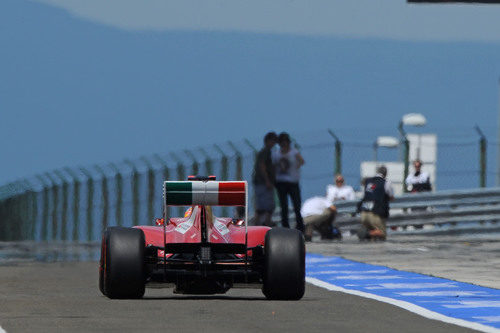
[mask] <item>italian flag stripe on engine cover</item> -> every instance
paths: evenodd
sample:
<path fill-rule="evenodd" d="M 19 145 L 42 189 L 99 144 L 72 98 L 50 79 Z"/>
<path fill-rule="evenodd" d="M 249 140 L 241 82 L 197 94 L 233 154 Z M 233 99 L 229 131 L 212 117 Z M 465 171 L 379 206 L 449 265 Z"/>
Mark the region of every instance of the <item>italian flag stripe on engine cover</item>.
<path fill-rule="evenodd" d="M 244 206 L 246 203 L 246 182 L 222 182 L 210 181 L 206 182 L 200 181 L 195 181 L 175 182 L 165 181 L 165 197 L 167 205 L 203 205 L 226 206 Z"/>

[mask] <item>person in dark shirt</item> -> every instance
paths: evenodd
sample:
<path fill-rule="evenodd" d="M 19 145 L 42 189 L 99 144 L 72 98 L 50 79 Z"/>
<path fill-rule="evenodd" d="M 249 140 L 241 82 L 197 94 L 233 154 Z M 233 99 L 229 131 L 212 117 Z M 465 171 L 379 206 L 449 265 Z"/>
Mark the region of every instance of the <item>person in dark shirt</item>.
<path fill-rule="evenodd" d="M 273 226 L 272 217 L 275 208 L 274 195 L 274 191 L 275 173 L 271 155 L 272 148 L 274 147 L 277 142 L 277 134 L 274 132 L 268 132 L 264 138 L 264 146 L 258 153 L 255 162 L 252 181 L 254 186 L 255 196 L 255 225 L 262 225 Z"/>
<path fill-rule="evenodd" d="M 362 225 L 358 233 L 359 240 L 368 239 L 373 239 L 386 240 L 386 221 L 389 216 L 389 201 L 393 200 L 394 196 L 394 192 L 390 181 L 386 180 L 387 173 L 387 169 L 384 165 L 377 168 L 377 173 L 374 177 L 365 179 L 364 190 L 364 194 L 363 198 L 360 202 L 358 208 L 361 212 L 361 223 Z"/>

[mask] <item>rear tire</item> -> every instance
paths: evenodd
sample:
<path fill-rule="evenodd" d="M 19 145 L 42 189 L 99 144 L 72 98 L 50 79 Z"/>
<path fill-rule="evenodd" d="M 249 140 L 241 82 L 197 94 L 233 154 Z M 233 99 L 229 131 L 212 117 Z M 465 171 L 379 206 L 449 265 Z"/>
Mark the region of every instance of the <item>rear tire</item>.
<path fill-rule="evenodd" d="M 102 287 L 105 295 L 112 299 L 133 299 L 140 298 L 144 295 L 145 289 L 145 237 L 143 231 L 135 228 L 113 227 L 108 227 L 104 234 L 104 255 L 102 255 L 104 260 L 102 280 Z"/>
<path fill-rule="evenodd" d="M 282 300 L 298 300 L 303 297 L 305 290 L 305 242 L 302 232 L 294 229 L 282 228 L 273 228 L 268 231 L 265 237 L 264 260 L 263 292 L 267 299 Z"/>

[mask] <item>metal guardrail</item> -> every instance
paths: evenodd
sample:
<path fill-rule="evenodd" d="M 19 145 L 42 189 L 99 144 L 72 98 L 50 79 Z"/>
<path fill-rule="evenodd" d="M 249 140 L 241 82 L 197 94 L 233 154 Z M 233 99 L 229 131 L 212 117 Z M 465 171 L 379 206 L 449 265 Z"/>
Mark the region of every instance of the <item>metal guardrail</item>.
<path fill-rule="evenodd" d="M 427 235 L 449 235 L 465 233 L 481 233 L 500 232 L 500 188 L 453 190 L 428 193 L 405 194 L 396 198 L 391 203 L 390 218 L 386 221 L 390 234 L 412 235 L 416 234 Z M 358 200 L 337 202 L 336 205 L 338 213 L 336 221 L 342 232 L 354 234 L 360 226 L 360 217 L 356 213 Z M 292 212 L 290 218 L 292 222 L 295 218 Z M 276 218 L 279 220 L 279 213 Z"/>

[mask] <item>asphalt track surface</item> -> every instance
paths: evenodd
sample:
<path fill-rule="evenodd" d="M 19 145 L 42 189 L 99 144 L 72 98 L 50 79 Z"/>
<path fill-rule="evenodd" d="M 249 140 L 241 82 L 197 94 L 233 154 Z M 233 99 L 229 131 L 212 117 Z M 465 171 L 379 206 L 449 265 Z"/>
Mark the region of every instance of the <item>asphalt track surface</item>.
<path fill-rule="evenodd" d="M 425 318 L 392 305 L 339 292 L 328 291 L 311 285 L 307 286 L 305 297 L 299 301 L 266 301 L 260 290 L 248 289 L 234 289 L 225 295 L 197 297 L 173 294 L 171 289 L 149 289 L 142 300 L 110 300 L 100 294 L 97 287 L 97 262 L 61 262 L 51 263 L 29 262 L 11 262 L 0 266 L 0 325 L 6 332 L 82 332 L 97 331 L 136 332 L 140 331 L 207 332 L 326 332 L 473 332 L 465 328 Z"/>

